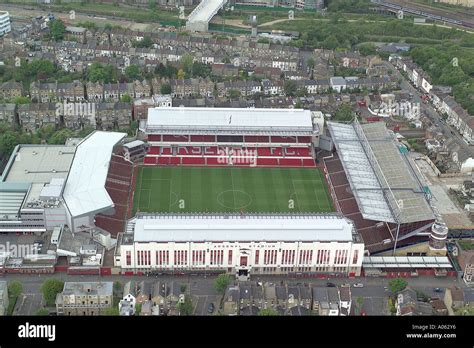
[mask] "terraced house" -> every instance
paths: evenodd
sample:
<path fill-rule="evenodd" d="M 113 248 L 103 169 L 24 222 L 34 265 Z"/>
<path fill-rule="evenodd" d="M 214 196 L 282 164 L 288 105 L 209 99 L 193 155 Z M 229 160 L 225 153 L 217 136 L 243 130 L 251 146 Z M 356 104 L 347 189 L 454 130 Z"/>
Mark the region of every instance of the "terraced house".
<path fill-rule="evenodd" d="M 56 301 L 56 309 L 58 315 L 77 316 L 90 316 L 103 314 L 105 310 L 113 306 L 113 282 L 66 282 L 62 292 L 57 294 Z"/>

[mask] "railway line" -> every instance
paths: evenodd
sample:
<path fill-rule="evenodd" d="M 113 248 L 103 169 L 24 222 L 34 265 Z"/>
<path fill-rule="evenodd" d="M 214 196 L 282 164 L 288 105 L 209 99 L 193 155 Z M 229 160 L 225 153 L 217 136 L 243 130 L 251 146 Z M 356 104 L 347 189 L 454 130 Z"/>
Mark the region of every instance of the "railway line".
<path fill-rule="evenodd" d="M 441 10 L 433 9 L 431 8 L 427 9 L 417 4 L 409 3 L 408 5 L 405 1 L 399 0 L 391 0 L 390 2 L 382 0 L 371 0 L 371 3 L 380 6 L 390 9 L 394 11 L 402 11 L 410 14 L 419 16 L 442 22 L 467 28 L 474 29 L 474 18 L 458 13 L 455 15 L 451 13 L 447 13 Z M 458 18 L 453 18 L 455 16 Z"/>

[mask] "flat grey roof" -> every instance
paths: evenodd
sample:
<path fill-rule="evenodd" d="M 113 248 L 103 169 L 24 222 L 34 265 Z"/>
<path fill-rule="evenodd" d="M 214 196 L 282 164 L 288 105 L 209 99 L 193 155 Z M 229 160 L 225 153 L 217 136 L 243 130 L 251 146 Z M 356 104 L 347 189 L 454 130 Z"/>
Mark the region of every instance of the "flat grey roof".
<path fill-rule="evenodd" d="M 40 183 L 42 184 L 50 182 L 52 178 L 66 178 L 74 156 L 75 147 L 71 146 L 53 145 L 20 145 L 18 151 L 12 154 L 14 157 L 10 168 L 6 168 L 6 174 L 4 178 L 4 182 L 17 182 Z"/>
<path fill-rule="evenodd" d="M 337 241 L 346 242 L 353 241 L 354 226 L 350 220 L 337 215 L 296 215 L 252 216 L 224 215 L 157 215 L 153 216 L 143 216 L 129 221 L 130 229 L 134 229 L 134 242 L 187 242 L 218 241 L 305 241 L 309 242 L 318 241 Z"/>
<path fill-rule="evenodd" d="M 112 295 L 113 291 L 113 282 L 65 282 L 63 291 L 61 295 L 94 295 L 103 296 Z"/>

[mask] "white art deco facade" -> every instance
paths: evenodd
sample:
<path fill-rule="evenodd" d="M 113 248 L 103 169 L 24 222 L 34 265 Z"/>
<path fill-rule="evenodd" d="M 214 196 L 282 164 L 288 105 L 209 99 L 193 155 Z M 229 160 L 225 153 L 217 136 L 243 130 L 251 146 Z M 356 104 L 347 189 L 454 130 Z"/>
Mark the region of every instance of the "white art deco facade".
<path fill-rule="evenodd" d="M 337 215 L 311 215 L 139 215 L 128 223 L 127 232 L 119 235 L 114 257 L 115 266 L 121 268 L 123 273 L 145 273 L 153 271 L 166 273 L 195 272 L 225 272 L 245 277 L 251 274 L 336 273 L 351 276 L 360 275 L 364 251 L 364 245 L 350 220 Z"/>

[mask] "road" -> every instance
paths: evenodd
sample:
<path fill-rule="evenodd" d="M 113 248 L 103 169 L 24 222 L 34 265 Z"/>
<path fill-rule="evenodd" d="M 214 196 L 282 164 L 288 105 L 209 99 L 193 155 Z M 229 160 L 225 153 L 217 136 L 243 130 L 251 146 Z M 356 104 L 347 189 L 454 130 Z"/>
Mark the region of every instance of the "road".
<path fill-rule="evenodd" d="M 443 121 L 441 116 L 430 103 L 426 103 L 420 98 L 423 94 L 410 83 L 396 68 L 396 67 L 389 62 L 383 60 L 383 64 L 389 69 L 392 70 L 401 81 L 401 88 L 413 94 L 412 103 L 419 103 L 422 109 L 432 122 L 442 129 L 444 135 L 455 140 L 457 144 L 460 148 L 458 152 L 459 157 L 463 158 L 474 157 L 474 148 L 466 143 L 461 135 L 453 128 Z"/>

